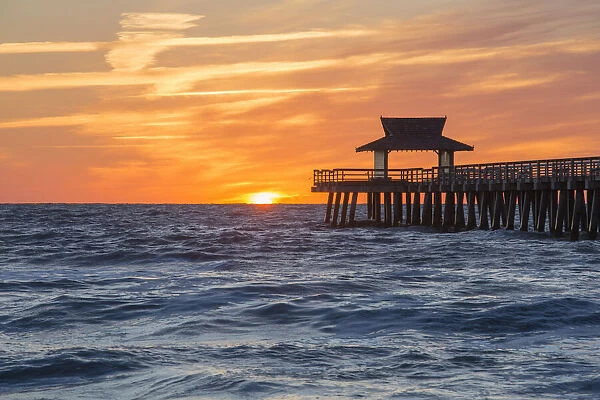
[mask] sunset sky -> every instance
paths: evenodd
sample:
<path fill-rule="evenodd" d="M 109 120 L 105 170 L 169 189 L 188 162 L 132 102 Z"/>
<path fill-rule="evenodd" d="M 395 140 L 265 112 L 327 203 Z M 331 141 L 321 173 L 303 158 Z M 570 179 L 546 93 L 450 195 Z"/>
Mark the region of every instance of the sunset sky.
<path fill-rule="evenodd" d="M 444 135 L 475 146 L 474 152 L 456 154 L 456 164 L 600 155 L 600 2 L 596 0 L 455 0 L 390 1 L 386 0 L 159 0 L 82 1 L 78 0 L 22 0 L 0 2 L 0 202 L 62 202 L 225 203 L 246 202 L 254 192 L 277 192 L 281 203 L 312 203 L 325 201 L 324 194 L 310 194 L 313 169 L 342 167 L 371 168 L 372 153 L 355 153 L 356 147 L 384 135 L 378 116 L 448 116 Z M 390 159 L 390 168 L 429 167 L 437 161 L 433 153 L 394 153 Z"/>

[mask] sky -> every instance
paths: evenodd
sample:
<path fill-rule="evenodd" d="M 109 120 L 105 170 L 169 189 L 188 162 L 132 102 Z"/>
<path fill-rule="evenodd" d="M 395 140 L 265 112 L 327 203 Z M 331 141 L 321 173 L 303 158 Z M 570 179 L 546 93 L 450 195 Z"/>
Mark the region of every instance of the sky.
<path fill-rule="evenodd" d="M 282 203 L 322 203 L 327 195 L 310 193 L 314 168 L 372 168 L 372 153 L 356 153 L 354 148 L 383 136 L 379 116 L 448 116 L 443 135 L 475 146 L 475 151 L 456 153 L 456 164 L 593 156 L 600 156 L 600 4 L 597 0 L 431 0 L 411 1 L 367 0 L 126 0 L 104 1 L 58 0 L 0 1 L 0 202 L 213 203 L 245 203 L 256 193 L 273 192 Z M 390 154 L 390 168 L 430 167 L 437 162 L 436 154 L 424 152 Z"/>

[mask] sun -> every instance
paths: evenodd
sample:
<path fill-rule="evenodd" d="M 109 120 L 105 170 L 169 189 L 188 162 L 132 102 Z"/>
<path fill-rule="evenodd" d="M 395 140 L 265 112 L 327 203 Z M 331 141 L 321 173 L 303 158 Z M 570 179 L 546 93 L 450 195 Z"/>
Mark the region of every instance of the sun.
<path fill-rule="evenodd" d="M 276 202 L 281 196 L 280 194 L 273 192 L 260 192 L 256 193 L 253 193 L 248 196 L 248 203 L 253 204 L 272 204 Z"/>

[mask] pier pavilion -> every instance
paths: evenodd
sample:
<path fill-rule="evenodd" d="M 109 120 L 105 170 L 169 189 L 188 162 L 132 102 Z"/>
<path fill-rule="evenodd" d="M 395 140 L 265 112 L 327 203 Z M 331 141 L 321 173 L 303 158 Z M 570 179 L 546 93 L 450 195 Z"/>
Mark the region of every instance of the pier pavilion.
<path fill-rule="evenodd" d="M 518 229 L 525 231 L 532 229 L 539 232 L 548 231 L 557 236 L 569 231 L 570 239 L 577 240 L 583 231 L 591 240 L 597 237 L 600 214 L 600 157 L 573 158 L 460 165 L 454 164 L 454 152 L 459 151 L 472 151 L 473 147 L 441 135 L 447 118 L 387 118 L 381 117 L 385 136 L 357 148 L 357 152 L 374 151 L 374 169 L 341 168 L 314 170 L 312 191 L 328 193 L 325 221 L 335 227 L 353 226 L 357 224 L 356 212 L 358 195 L 365 193 L 367 201 L 367 222 L 384 226 L 413 225 L 433 226 L 445 231 L 458 231 L 468 229 Z M 438 155 L 438 165 L 431 168 L 389 169 L 388 156 L 391 151 L 435 151 Z"/>

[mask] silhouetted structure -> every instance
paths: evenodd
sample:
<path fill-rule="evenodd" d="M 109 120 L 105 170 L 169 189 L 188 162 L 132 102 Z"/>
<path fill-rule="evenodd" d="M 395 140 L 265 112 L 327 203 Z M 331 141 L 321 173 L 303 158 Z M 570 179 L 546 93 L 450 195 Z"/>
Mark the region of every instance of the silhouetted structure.
<path fill-rule="evenodd" d="M 596 239 L 600 216 L 600 157 L 526 161 L 462 165 L 454 166 L 454 151 L 472 151 L 473 147 L 443 136 L 442 132 L 446 118 L 382 118 L 381 122 L 385 133 L 384 137 L 359 147 L 355 151 L 374 151 L 374 169 L 347 169 L 315 170 L 312 191 L 329 193 L 325 221 L 333 226 L 356 226 L 356 206 L 359 193 L 365 193 L 367 198 L 367 221 L 386 226 L 396 226 L 400 224 L 434 226 L 446 231 L 450 230 L 515 228 L 517 215 L 519 230 L 528 231 L 531 223 L 536 231 L 543 232 L 547 230 L 556 235 L 568 230 L 572 239 L 578 239 L 581 231 L 586 232 L 589 238 Z M 388 165 L 389 151 L 430 150 L 438 153 L 438 166 L 430 168 L 390 169 Z"/>
<path fill-rule="evenodd" d="M 473 151 L 473 147 L 441 135 L 446 121 L 446 117 L 410 118 L 390 118 L 380 117 L 385 134 L 384 137 L 361 146 L 356 149 L 357 152 L 374 151 L 374 170 L 380 170 L 379 174 L 386 179 L 388 171 L 388 154 L 392 151 L 435 151 L 438 155 L 438 167 L 450 167 L 454 165 L 454 152 L 459 151 Z"/>

